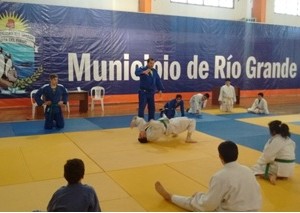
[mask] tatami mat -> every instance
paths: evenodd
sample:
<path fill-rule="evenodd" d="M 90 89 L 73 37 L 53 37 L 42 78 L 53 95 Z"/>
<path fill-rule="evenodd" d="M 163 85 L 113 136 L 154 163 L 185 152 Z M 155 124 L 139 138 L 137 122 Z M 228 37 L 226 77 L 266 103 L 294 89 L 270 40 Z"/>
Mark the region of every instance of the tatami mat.
<path fill-rule="evenodd" d="M 87 134 L 77 133 L 66 133 L 71 140 L 73 141 L 102 168 L 106 171 L 136 167 L 184 160 L 197 159 L 200 153 L 206 156 L 213 147 L 212 141 L 220 141 L 220 140 L 209 135 L 197 132 L 193 135 L 195 140 L 199 141 L 199 143 L 191 144 L 184 142 L 187 133 L 182 133 L 175 138 L 169 137 L 160 138 L 160 141 L 146 144 L 142 144 L 137 141 L 138 133 L 137 129 L 121 128 L 123 129 L 113 129 L 100 131 L 92 131 Z M 204 149 L 208 152 L 203 152 Z"/>
<path fill-rule="evenodd" d="M 223 114 L 219 115 L 222 116 L 224 118 L 235 119 L 250 118 L 258 118 L 270 116 L 274 116 L 270 114 L 267 115 L 265 114 L 246 113 L 233 113 L 231 114 Z"/>
<path fill-rule="evenodd" d="M 155 181 L 159 180 L 163 183 L 166 183 L 169 188 L 176 191 L 181 194 L 186 195 L 192 194 L 196 191 L 201 190 L 199 191 L 207 190 L 207 187 L 197 183 L 184 175 L 171 168 L 166 165 L 159 165 L 155 166 L 145 166 L 143 167 L 109 172 L 109 175 L 125 189 L 129 194 L 135 198 L 146 211 L 166 211 L 170 212 L 175 211 L 182 211 L 182 209 L 178 208 L 173 205 L 165 205 L 165 201 L 157 193 L 154 188 Z"/>
<path fill-rule="evenodd" d="M 224 114 L 224 115 L 228 114 L 239 113 L 244 113 L 248 111 L 244 108 L 236 107 L 235 106 L 231 112 L 223 112 L 219 110 L 221 109 L 204 109 L 203 112 L 206 113 L 216 115 L 220 115 Z"/>
<path fill-rule="evenodd" d="M 48 134 L 69 132 L 94 130 L 116 128 L 127 127 L 131 120 L 133 116 L 131 115 L 127 115 L 123 116 L 100 117 L 86 118 L 77 118 L 65 119 L 65 127 L 62 129 L 58 129 L 54 128 L 50 130 L 44 130 L 44 120 L 30 121 L 26 121 L 7 123 L 8 122 L 0 123 L 0 129 L 5 131 L 0 131 L 0 137 L 24 136 L 31 135 Z"/>
<path fill-rule="evenodd" d="M 50 135 L 40 135 L 19 137 L 3 138 L 0 139 L 0 156 L 1 160 L 0 167 L 0 177 L 1 175 L 0 186 L 27 182 L 32 181 L 36 181 L 62 177 L 63 172 L 62 169 L 67 158 L 80 158 L 86 162 L 86 173 L 91 173 L 104 171 L 91 160 L 89 156 L 82 152 L 79 147 L 74 144 L 65 134 L 52 134 Z"/>
<path fill-rule="evenodd" d="M 294 114 L 292 115 L 287 115 L 273 116 L 263 117 L 251 118 L 239 119 L 239 120 L 244 122 L 253 124 L 261 126 L 268 127 L 268 123 L 274 120 L 279 120 L 283 122 L 288 124 L 291 132 L 295 134 L 300 134 L 300 125 L 293 123 L 295 122 L 299 122 L 300 118 L 300 114 Z"/>
<path fill-rule="evenodd" d="M 37 134 L 43 129 L 43 122 L 27 122 L 32 130 L 25 130 L 25 124 L 10 123 L 0 124 L 9 131 L 0 140 L 0 211 L 27 211 L 40 210 L 45 211 L 48 203 L 55 190 L 66 183 L 63 177 L 63 166 L 68 158 L 81 158 L 86 164 L 86 174 L 83 182 L 93 186 L 97 193 L 103 211 L 124 212 L 161 211 L 183 211 L 183 210 L 163 200 L 154 189 L 155 181 L 160 180 L 171 192 L 186 195 L 190 195 L 197 191 L 207 191 L 208 186 L 211 175 L 223 167 L 218 156 L 217 147 L 222 140 L 229 139 L 239 143 L 239 162 L 247 166 L 252 166 L 260 155 L 263 146 L 269 136 L 267 125 L 270 120 L 279 119 L 291 125 L 298 126 L 299 115 L 283 116 L 249 116 L 240 112 L 222 115 L 204 113 L 201 117 L 195 118 L 197 122 L 197 131 L 192 136 L 199 142 L 194 144 L 188 144 L 184 142 L 187 133 L 181 134 L 174 138 L 170 137 L 163 137 L 159 141 L 141 145 L 137 140 L 138 130 L 127 128 L 132 116 L 124 116 L 108 118 L 66 119 L 66 129 Z M 262 189 L 263 201 L 262 211 L 299 211 L 298 199 L 300 192 L 300 167 L 298 163 L 294 175 L 291 179 L 284 181 L 278 181 L 276 186 L 272 185 L 267 180 L 258 179 Z M 300 131 L 293 127 L 293 134 L 299 134 Z M 25 136 L 15 136 L 24 134 Z M 23 125 L 23 129 L 19 129 Z"/>
<path fill-rule="evenodd" d="M 272 185 L 267 181 L 263 179 L 258 179 L 259 183 L 260 183 L 263 197 L 263 206 L 262 211 L 281 212 L 299 212 L 299 204 L 300 182 L 300 168 L 299 163 L 296 167 L 294 176 L 287 181 L 285 180 L 278 180 L 276 185 Z"/>
<path fill-rule="evenodd" d="M 51 197 L 55 190 L 64 185 L 66 185 L 65 181 L 62 177 L 58 179 L 54 179 L 42 181 L 37 181 L 24 184 L 11 185 L 5 186 L 0 187 L 1 211 L 9 212 L 10 211 L 18 212 L 19 211 L 31 211 L 36 210 L 45 211 L 48 203 Z M 99 173 L 95 174 L 86 174 L 83 183 L 87 183 L 95 188 L 97 195 L 101 202 L 101 206 L 104 211 L 135 211 L 144 211 L 137 201 L 133 199 L 128 193 L 121 188 L 119 184 L 118 184 L 105 173 Z M 125 205 L 123 204 L 128 203 Z"/>

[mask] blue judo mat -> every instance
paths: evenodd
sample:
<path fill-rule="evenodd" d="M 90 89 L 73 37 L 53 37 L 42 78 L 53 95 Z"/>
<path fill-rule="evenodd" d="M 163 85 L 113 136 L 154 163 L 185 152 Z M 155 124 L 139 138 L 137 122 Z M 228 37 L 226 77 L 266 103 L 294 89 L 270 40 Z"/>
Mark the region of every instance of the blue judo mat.
<path fill-rule="evenodd" d="M 300 122 L 290 122 L 291 124 L 300 125 Z"/>
<path fill-rule="evenodd" d="M 44 120 L 32 121 L 27 121 L 7 123 L 0 123 L 0 137 L 24 136 L 32 135 L 56 133 L 63 132 L 86 131 L 91 130 L 106 129 L 117 128 L 128 127 L 133 116 L 132 115 L 128 116 L 120 116 L 85 118 L 79 118 L 65 119 L 65 127 L 62 129 L 58 129 L 54 128 L 51 130 L 44 130 Z"/>
<path fill-rule="evenodd" d="M 233 114 L 226 114 L 218 115 L 225 118 L 235 119 L 250 118 L 261 117 L 272 116 L 271 114 L 267 115 L 266 114 L 262 114 L 246 113 L 237 113 Z"/>
<path fill-rule="evenodd" d="M 265 144 L 270 136 L 268 128 L 247 123 L 236 120 L 242 118 L 260 117 L 263 115 L 259 115 L 247 113 L 243 113 L 219 115 L 213 115 L 204 113 L 200 116 L 190 114 L 186 114 L 187 117 L 195 119 L 197 124 L 196 129 L 201 132 L 226 140 L 230 140 L 242 145 L 261 151 L 262 151 Z M 65 127 L 61 129 L 44 130 L 44 120 L 34 121 L 12 122 L 8 122 L 0 123 L 0 137 L 26 136 L 30 135 L 47 134 L 63 132 L 85 131 L 92 130 L 119 128 L 128 128 L 133 115 L 126 115 L 124 116 L 94 117 L 88 118 L 77 118 L 65 119 Z M 291 134 L 293 135 L 291 137 L 296 143 L 300 141 L 300 135 Z M 296 147 L 296 156 L 300 156 L 300 145 Z M 300 122 L 292 122 L 293 124 L 300 125 Z M 296 159 L 296 163 L 300 163 L 300 159 Z M 158 119 L 158 114 L 155 115 Z M 268 114 L 263 116 L 269 116 Z"/>

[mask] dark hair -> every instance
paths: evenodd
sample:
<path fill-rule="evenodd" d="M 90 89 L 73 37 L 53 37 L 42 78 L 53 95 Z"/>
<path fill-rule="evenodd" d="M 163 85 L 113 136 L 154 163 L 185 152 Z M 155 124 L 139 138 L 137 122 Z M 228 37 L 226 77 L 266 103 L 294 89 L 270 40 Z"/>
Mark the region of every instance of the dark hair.
<path fill-rule="evenodd" d="M 204 95 L 208 100 L 210 96 L 208 93 L 205 93 Z"/>
<path fill-rule="evenodd" d="M 152 58 L 148 58 L 147 61 L 148 64 L 150 61 L 156 61 Z"/>
<path fill-rule="evenodd" d="M 53 78 L 58 78 L 58 75 L 56 74 L 50 74 L 49 76 L 50 80 L 55 79 Z"/>
<path fill-rule="evenodd" d="M 176 96 L 176 100 L 178 98 L 182 99 L 182 95 L 181 94 L 177 94 Z"/>
<path fill-rule="evenodd" d="M 234 142 L 230 141 L 224 141 L 218 146 L 218 150 L 219 154 L 225 163 L 227 163 L 232 162 L 237 160 L 238 156 L 238 148 L 236 144 Z"/>
<path fill-rule="evenodd" d="M 225 82 L 228 81 L 230 82 L 231 81 L 228 77 L 227 79 L 226 77 Z"/>
<path fill-rule="evenodd" d="M 79 182 L 84 176 L 85 171 L 85 167 L 83 161 L 80 159 L 75 159 L 77 158 L 73 159 L 67 160 L 66 164 L 64 166 L 64 176 L 66 180 L 67 180 L 69 184 L 74 184 Z"/>
<path fill-rule="evenodd" d="M 285 137 L 290 137 L 290 134 L 288 125 L 278 120 L 273 120 L 275 121 L 272 121 L 268 124 L 270 133 L 271 135 L 280 134 L 282 137 L 287 138 Z"/>
<path fill-rule="evenodd" d="M 260 92 L 260 93 L 257 94 L 262 97 L 264 96 L 264 94 Z"/>
<path fill-rule="evenodd" d="M 146 137 L 140 137 L 142 138 L 138 138 L 138 141 L 141 143 L 147 143 L 148 141 Z"/>

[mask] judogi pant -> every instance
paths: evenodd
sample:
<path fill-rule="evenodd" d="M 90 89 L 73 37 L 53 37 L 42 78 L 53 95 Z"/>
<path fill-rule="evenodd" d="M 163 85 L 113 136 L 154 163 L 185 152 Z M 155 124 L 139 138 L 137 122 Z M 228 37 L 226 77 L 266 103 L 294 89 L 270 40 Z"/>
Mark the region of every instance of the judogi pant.
<path fill-rule="evenodd" d="M 54 120 L 55 122 L 55 126 L 58 128 L 63 128 L 64 126 L 64 120 L 62 111 L 60 106 L 59 105 L 56 105 L 52 106 L 47 106 L 45 112 L 45 121 L 44 128 L 47 129 L 52 129 L 54 126 Z"/>
<path fill-rule="evenodd" d="M 233 102 L 234 104 L 233 98 L 225 97 L 227 98 L 223 98 L 221 106 L 220 105 L 220 110 L 224 112 L 231 112 L 233 108 Z"/>
<path fill-rule="evenodd" d="M 148 121 L 151 121 L 149 120 L 154 119 L 155 111 L 155 99 L 154 97 L 155 93 L 153 92 L 148 92 L 144 90 L 139 90 L 139 103 L 138 116 L 144 118 L 144 111 L 147 104 L 148 108 Z"/>

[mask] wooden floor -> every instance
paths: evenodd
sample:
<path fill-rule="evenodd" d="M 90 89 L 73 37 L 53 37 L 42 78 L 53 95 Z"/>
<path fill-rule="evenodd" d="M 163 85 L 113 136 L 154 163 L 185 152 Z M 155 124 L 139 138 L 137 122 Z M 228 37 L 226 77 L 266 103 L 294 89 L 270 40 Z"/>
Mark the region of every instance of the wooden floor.
<path fill-rule="evenodd" d="M 78 106 L 76 105 L 71 105 L 71 113 L 63 112 L 66 118 L 92 117 L 106 116 L 123 115 L 137 114 L 138 103 L 132 103 L 128 104 L 124 103 L 119 104 L 111 104 L 105 105 L 104 113 L 101 109 L 99 104 L 94 111 L 89 110 L 87 113 L 79 113 Z M 268 99 L 269 109 L 270 113 L 279 115 L 290 114 L 295 114 L 300 113 L 300 97 L 291 95 L 290 96 L 280 97 L 271 97 Z M 25 107 L 0 107 L 0 122 L 11 121 L 17 121 L 32 120 L 32 114 L 31 107 L 30 103 Z M 245 108 L 250 107 L 253 101 L 253 98 L 242 98 L 238 107 Z M 220 107 L 216 105 L 211 105 L 211 102 L 209 101 L 206 109 L 212 109 Z M 164 103 L 160 102 L 156 102 L 156 111 L 163 107 Z M 41 116 L 39 117 L 35 117 L 36 120 L 45 118 Z M 185 106 L 188 107 L 189 105 L 188 101 L 185 101 Z M 282 103 L 282 99 L 284 99 L 284 104 Z"/>

